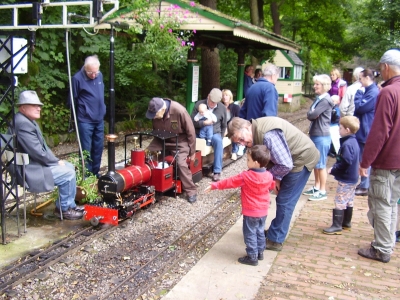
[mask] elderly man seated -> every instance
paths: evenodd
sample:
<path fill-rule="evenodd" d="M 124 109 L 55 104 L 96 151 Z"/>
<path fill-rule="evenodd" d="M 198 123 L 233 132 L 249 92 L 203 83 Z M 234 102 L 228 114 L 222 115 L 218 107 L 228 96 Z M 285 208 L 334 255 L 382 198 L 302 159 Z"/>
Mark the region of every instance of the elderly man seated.
<path fill-rule="evenodd" d="M 201 128 L 208 125 L 213 125 L 213 135 L 211 140 L 211 144 L 214 150 L 213 176 L 212 179 L 214 181 L 219 181 L 221 176 L 223 155 L 223 145 L 222 140 L 225 134 L 227 126 L 227 111 L 225 107 L 221 102 L 222 96 L 222 90 L 215 88 L 213 88 L 208 95 L 207 99 L 197 101 L 191 115 L 192 120 L 197 134 L 198 134 Z M 199 107 L 201 104 L 205 104 L 210 112 L 211 112 L 216 116 L 217 120 L 214 124 L 212 120 L 203 120 L 195 121 L 194 119 L 199 111 Z"/>
<path fill-rule="evenodd" d="M 73 220 L 82 219 L 84 207 L 75 205 L 76 185 L 76 175 L 73 165 L 56 157 L 46 143 L 36 120 L 40 118 L 41 110 L 43 104 L 39 99 L 35 91 L 25 91 L 20 94 L 18 103 L 17 104 L 19 111 L 15 116 L 15 131 L 18 142 L 18 151 L 29 155 L 30 159 L 30 163 L 26 166 L 26 182 L 31 192 L 37 192 L 50 191 L 57 185 L 59 195 L 54 213 L 57 217 L 61 218 L 59 207 L 61 205 L 62 215 L 64 219 Z"/>

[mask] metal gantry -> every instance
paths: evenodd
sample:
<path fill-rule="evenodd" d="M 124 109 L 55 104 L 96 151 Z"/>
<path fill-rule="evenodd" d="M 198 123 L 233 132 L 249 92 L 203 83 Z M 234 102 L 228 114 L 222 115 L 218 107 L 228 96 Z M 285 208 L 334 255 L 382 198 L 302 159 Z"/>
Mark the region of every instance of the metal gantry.
<path fill-rule="evenodd" d="M 56 2 L 51 2 L 47 0 L 23 4 L 0 5 L 0 14 L 3 20 L 9 16 L 8 24 L 0 24 L 0 126 L 1 158 L 5 157 L 5 151 L 11 151 L 16 158 L 16 136 L 14 132 L 15 98 L 15 89 L 18 83 L 18 74 L 27 73 L 27 61 L 29 52 L 33 50 L 35 43 L 36 31 L 40 29 L 58 28 L 62 29 L 77 28 L 92 28 L 102 22 L 119 8 L 119 0 L 103 0 Z M 6 216 L 15 209 L 19 236 L 19 208 L 20 202 L 18 193 L 17 182 L 7 174 L 16 174 L 17 170 L 16 159 L 9 160 L 1 159 L 0 166 L 1 166 L 0 207 L 2 239 L 2 244 L 6 244 Z M 61 14 L 58 18 L 59 22 L 48 24 L 43 23 L 42 16 L 49 7 L 58 7 L 57 11 Z M 21 15 L 29 11 L 35 24 L 27 24 L 26 20 L 22 20 Z M 85 16 L 77 15 L 74 11 L 78 7 L 89 13 Z M 74 25 L 70 22 L 73 17 Z M 75 23 L 75 19 L 80 20 Z"/>

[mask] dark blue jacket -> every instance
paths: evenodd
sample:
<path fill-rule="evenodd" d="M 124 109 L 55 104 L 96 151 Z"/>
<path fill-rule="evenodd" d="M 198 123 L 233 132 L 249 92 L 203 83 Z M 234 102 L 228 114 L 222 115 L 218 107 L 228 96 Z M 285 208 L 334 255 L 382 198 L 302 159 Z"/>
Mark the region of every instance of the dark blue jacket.
<path fill-rule="evenodd" d="M 104 91 L 103 76 L 101 72 L 93 79 L 87 77 L 83 66 L 82 69 L 75 74 L 72 78 L 72 83 L 73 95 L 75 102 L 76 108 L 76 112 L 78 121 L 85 123 L 95 123 L 103 121 L 106 111 L 106 107 L 104 101 Z"/>
<path fill-rule="evenodd" d="M 375 83 L 374 83 L 369 86 L 365 88 L 365 92 L 363 94 L 362 90 L 358 90 L 354 98 L 355 109 L 354 116 L 358 117 L 360 121 L 360 128 L 356 134 L 357 141 L 365 144 L 368 135 L 374 119 L 376 101 L 379 93 L 379 90 Z"/>
<path fill-rule="evenodd" d="M 253 84 L 253 79 L 249 76 L 246 74 L 244 74 L 244 84 L 243 88 L 244 86 L 243 93 L 244 97 L 246 97 L 247 92 L 249 89 Z"/>
<path fill-rule="evenodd" d="M 351 184 L 355 184 L 358 182 L 359 174 L 359 157 L 360 151 L 358 143 L 354 134 L 352 134 L 345 137 L 340 138 L 340 148 L 336 158 L 336 162 L 333 166 L 330 174 L 334 175 L 335 179 L 342 182 Z"/>
<path fill-rule="evenodd" d="M 278 93 L 274 85 L 266 79 L 261 76 L 257 81 L 247 92 L 245 100 L 243 105 L 240 110 L 239 117 L 247 120 L 256 119 L 263 117 L 270 116 L 277 116 L 278 110 Z"/>

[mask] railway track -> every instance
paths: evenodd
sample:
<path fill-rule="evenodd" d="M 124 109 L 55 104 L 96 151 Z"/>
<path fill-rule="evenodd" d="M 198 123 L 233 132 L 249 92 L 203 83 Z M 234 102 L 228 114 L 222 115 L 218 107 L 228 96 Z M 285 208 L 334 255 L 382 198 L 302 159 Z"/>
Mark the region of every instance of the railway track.
<path fill-rule="evenodd" d="M 115 227 L 104 226 L 99 228 L 95 228 L 90 226 L 91 227 L 85 227 L 65 238 L 54 243 L 49 247 L 40 251 L 33 252 L 24 258 L 22 258 L 16 263 L 5 268 L 0 274 L 0 295 L 4 294 L 8 294 L 13 287 L 24 282 L 42 272 L 46 272 L 46 269 L 59 262 L 65 261 L 69 255 L 89 244 L 93 239 L 101 236 L 114 229 Z"/>
<path fill-rule="evenodd" d="M 149 292 L 166 273 L 176 266 L 188 256 L 210 234 L 218 232 L 218 241 L 223 235 L 240 216 L 240 199 L 234 192 L 227 201 L 223 202 L 206 215 L 195 224 L 172 241 L 167 244 L 158 254 L 152 257 L 145 263 L 136 270 L 126 275 L 125 278 L 120 278 L 120 282 L 113 287 L 107 294 L 99 296 L 100 299 L 144 299 Z"/>

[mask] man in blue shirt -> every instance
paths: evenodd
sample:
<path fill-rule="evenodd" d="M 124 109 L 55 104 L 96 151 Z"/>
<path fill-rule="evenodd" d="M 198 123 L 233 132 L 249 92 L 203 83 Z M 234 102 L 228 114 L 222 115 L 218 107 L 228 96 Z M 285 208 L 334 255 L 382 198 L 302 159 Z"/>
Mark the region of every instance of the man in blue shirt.
<path fill-rule="evenodd" d="M 86 58 L 84 65 L 72 78 L 72 86 L 78 124 L 79 135 L 83 151 L 89 151 L 90 157 L 86 162 L 87 171 L 92 173 L 99 177 L 100 164 L 104 145 L 104 119 L 106 108 L 104 101 L 104 91 L 103 74 L 99 71 L 100 65 L 98 57 L 94 55 Z"/>
<path fill-rule="evenodd" d="M 360 160 L 362 155 L 368 135 L 374 119 L 375 111 L 375 107 L 377 99 L 379 92 L 378 88 L 374 81 L 374 76 L 373 71 L 369 69 L 366 69 L 360 72 L 360 81 L 362 85 L 365 89 L 365 92 L 358 90 L 354 98 L 355 109 L 354 114 L 360 121 L 360 128 L 356 134 L 356 138 L 358 142 L 360 150 Z M 361 180 L 354 193 L 358 196 L 367 196 L 369 185 L 369 178 L 361 175 Z"/>
<path fill-rule="evenodd" d="M 268 64 L 263 71 L 263 77 L 260 77 L 255 84 L 250 87 L 247 92 L 244 103 L 240 110 L 239 117 L 248 120 L 255 119 L 267 116 L 277 116 L 278 110 L 278 93 L 275 87 L 275 85 L 278 79 L 280 70 L 279 67 L 272 64 Z"/>

